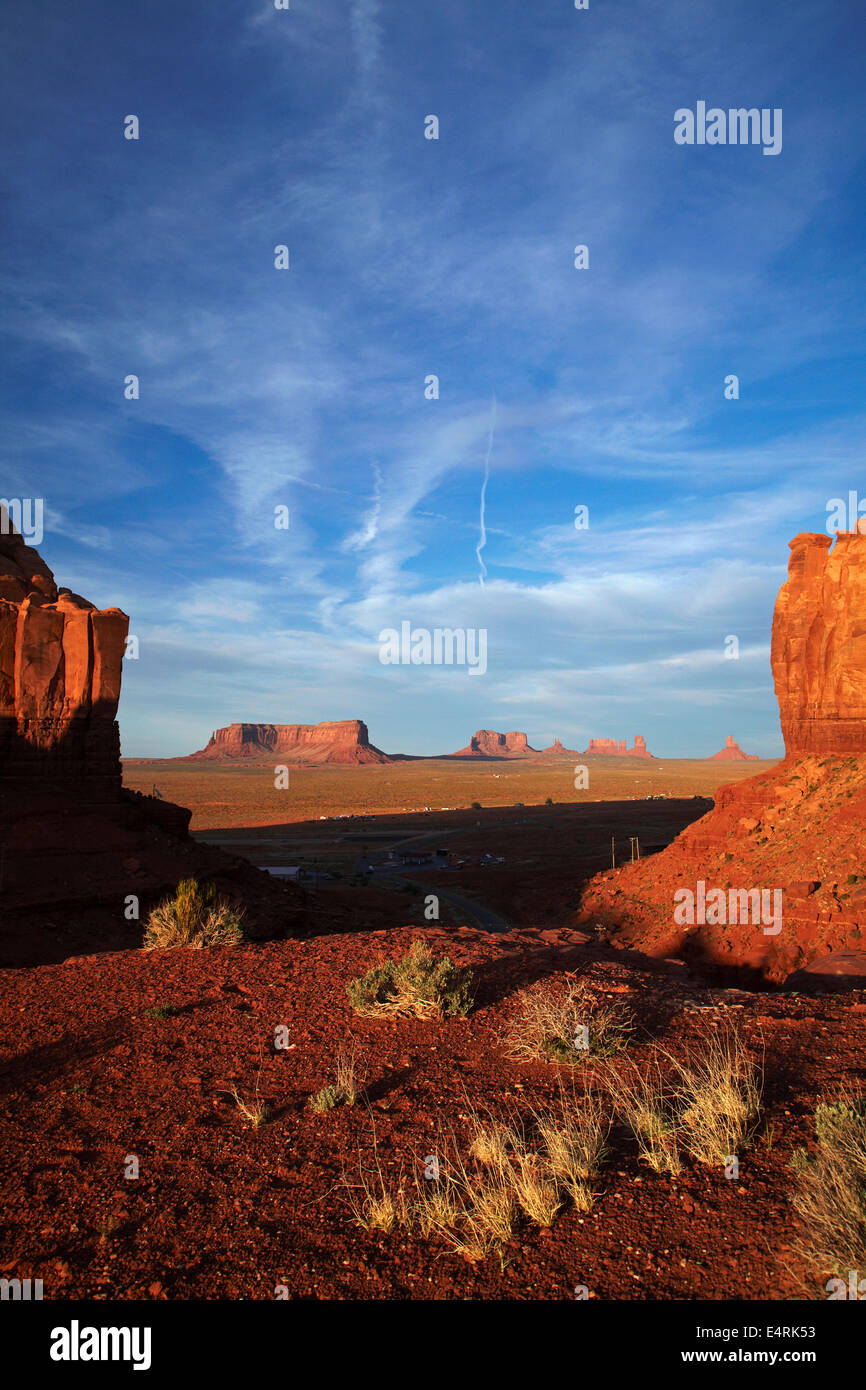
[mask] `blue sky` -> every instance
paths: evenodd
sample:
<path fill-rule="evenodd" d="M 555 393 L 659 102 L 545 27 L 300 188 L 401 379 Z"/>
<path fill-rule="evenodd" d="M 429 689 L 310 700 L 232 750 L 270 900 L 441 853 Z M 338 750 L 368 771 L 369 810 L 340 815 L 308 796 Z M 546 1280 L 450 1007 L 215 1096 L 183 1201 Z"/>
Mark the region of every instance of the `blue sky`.
<path fill-rule="evenodd" d="M 130 614 L 141 657 L 126 663 L 119 722 L 126 755 L 169 756 L 202 747 L 214 727 L 238 720 L 297 722 L 363 717 L 374 742 L 391 751 L 450 752 L 480 727 L 526 730 L 534 745 L 643 734 L 658 755 L 707 756 L 732 732 L 748 750 L 771 756 L 783 750 L 769 667 L 769 622 L 794 533 L 826 528 L 828 499 L 866 491 L 863 430 L 865 21 L 858 3 L 595 0 L 582 12 L 565 0 L 295 0 L 287 13 L 268 0 L 150 0 L 145 4 L 7 0 L 2 21 L 3 455 L 2 494 L 46 499 L 43 554 L 61 584 Z M 381 665 L 378 634 L 407 620 L 417 627 L 486 628 L 489 669 L 473 679 L 465 668 Z M 783 109 L 783 148 L 676 145 L 673 112 L 697 104 Z M 476 554 L 487 449 L 485 584 Z M 575 244 L 590 246 L 590 269 L 574 270 Z M 126 115 L 139 115 L 140 140 L 122 138 Z M 289 245 L 290 270 L 274 269 L 275 245 Z M 140 399 L 123 399 L 127 374 L 140 376 Z M 289 531 L 274 528 L 275 506 L 290 507 Z M 425 377 L 440 376 L 440 399 L 425 400 Z M 423 138 L 428 114 L 440 118 L 439 141 Z M 740 399 L 723 398 L 729 373 L 740 377 Z M 589 529 L 574 529 L 576 505 L 589 506 Z M 739 661 L 724 658 L 727 635 L 739 637 Z"/>

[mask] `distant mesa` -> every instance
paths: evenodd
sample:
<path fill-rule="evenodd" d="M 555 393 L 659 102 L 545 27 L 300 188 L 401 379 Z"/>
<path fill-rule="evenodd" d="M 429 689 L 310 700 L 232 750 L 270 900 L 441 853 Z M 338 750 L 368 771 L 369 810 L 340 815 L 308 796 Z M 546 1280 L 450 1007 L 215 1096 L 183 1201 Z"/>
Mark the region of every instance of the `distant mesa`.
<path fill-rule="evenodd" d="M 496 731 L 481 729 L 476 732 L 466 747 L 451 755 L 452 757 L 497 758 L 507 759 L 535 754 L 539 752 L 528 744 L 527 735 L 522 732 L 513 731 L 502 733 Z"/>
<path fill-rule="evenodd" d="M 231 761 L 238 760 L 261 761 L 281 757 L 291 763 L 356 765 L 383 764 L 393 761 L 388 755 L 370 743 L 366 724 L 358 719 L 308 724 L 235 723 L 215 730 L 206 747 L 188 756 L 191 761 Z"/>
<path fill-rule="evenodd" d="M 724 748 L 707 758 L 708 761 L 734 761 L 759 760 L 758 755 L 745 753 L 735 741 L 732 735 L 728 735 Z"/>
<path fill-rule="evenodd" d="M 644 736 L 637 735 L 633 748 L 628 749 L 626 739 L 618 740 L 607 738 L 591 739 L 587 748 L 582 756 L 591 755 L 633 757 L 647 759 L 655 757 L 647 750 Z"/>
<path fill-rule="evenodd" d="M 576 750 L 570 749 L 563 746 L 560 740 L 556 738 L 551 746 L 541 750 L 541 756 L 559 756 L 576 757 L 581 755 Z"/>

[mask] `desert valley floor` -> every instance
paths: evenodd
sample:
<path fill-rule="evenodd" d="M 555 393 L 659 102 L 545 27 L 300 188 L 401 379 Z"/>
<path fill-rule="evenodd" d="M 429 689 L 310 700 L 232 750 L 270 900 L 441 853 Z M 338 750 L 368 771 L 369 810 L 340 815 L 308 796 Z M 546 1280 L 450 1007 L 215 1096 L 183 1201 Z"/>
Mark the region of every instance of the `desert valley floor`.
<path fill-rule="evenodd" d="M 304 868 L 292 938 L 204 950 L 140 952 L 141 926 L 123 922 L 107 928 L 105 909 L 44 912 L 30 958 L 0 971 L 2 1039 L 0 1125 L 2 1271 L 6 1277 L 42 1278 L 48 1298 L 392 1298 L 772 1300 L 825 1298 L 821 1273 L 803 1261 L 791 1201 L 794 1151 L 813 1148 L 816 1097 L 865 1083 L 866 1004 L 862 991 L 820 995 L 741 988 L 735 971 L 702 978 L 682 962 L 617 950 L 575 914 L 582 884 L 593 873 L 629 858 L 632 836 L 650 856 L 707 811 L 718 785 L 767 771 L 772 763 L 600 760 L 590 765 L 591 792 L 573 792 L 573 761 L 520 764 L 413 762 L 382 767 L 297 769 L 286 791 L 274 791 L 272 767 L 129 762 L 124 782 L 192 808 L 194 836 L 260 866 Z M 765 1079 L 761 1113 L 735 1179 L 686 1155 L 676 1172 L 650 1168 L 622 1123 L 614 1122 L 586 1210 L 564 1201 L 548 1225 L 523 1218 L 481 1259 L 407 1218 L 431 1155 L 464 1166 L 478 1125 L 503 1122 L 531 1135 L 540 1117 L 587 1093 L 605 1096 L 604 1069 L 514 1058 L 509 1042 L 526 988 L 551 980 L 564 988 L 578 979 L 594 1009 L 625 1009 L 633 1020 L 628 1048 L 610 1065 L 650 1070 L 666 1057 L 700 1058 L 716 1039 L 736 1037 Z M 468 1017 L 376 1019 L 354 1013 L 346 993 L 350 980 L 419 940 L 472 972 L 475 1003 Z M 341 1050 L 356 1063 L 359 1099 L 318 1112 L 310 1101 L 329 1085 Z M 372 1194 L 395 1204 L 392 1229 L 367 1229 L 356 1218 Z M 389 864 L 388 851 L 423 854 L 447 847 L 449 864 Z M 424 920 L 430 893 L 441 899 L 439 920 Z M 139 1178 L 126 1179 L 131 1155 Z"/>

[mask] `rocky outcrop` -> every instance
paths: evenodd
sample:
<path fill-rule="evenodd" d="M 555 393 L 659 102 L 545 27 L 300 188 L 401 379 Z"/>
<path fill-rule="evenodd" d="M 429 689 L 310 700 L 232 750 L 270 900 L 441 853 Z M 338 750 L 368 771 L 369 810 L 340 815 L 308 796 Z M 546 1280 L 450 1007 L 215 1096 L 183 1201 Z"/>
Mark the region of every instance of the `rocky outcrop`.
<path fill-rule="evenodd" d="M 581 755 L 577 751 L 564 747 L 557 737 L 551 746 L 541 750 L 541 756 L 548 756 L 576 757 Z"/>
<path fill-rule="evenodd" d="M 705 760 L 710 761 L 734 761 L 759 760 L 757 755 L 745 753 L 735 741 L 732 735 L 728 735 L 723 749 Z"/>
<path fill-rule="evenodd" d="M 790 543 L 789 577 L 779 593 L 773 622 L 771 661 L 787 755 L 866 752 L 866 536 L 860 532 L 839 532 L 835 544 L 827 534 L 800 533 Z"/>
<path fill-rule="evenodd" d="M 141 925 L 150 907 L 184 877 L 206 877 L 247 908 L 249 928 L 261 934 L 278 934 L 297 922 L 299 895 L 244 862 L 193 841 L 188 834 L 189 810 L 123 789 L 117 711 L 129 618 L 117 608 L 100 609 L 66 588 L 57 588 L 51 570 L 9 525 L 5 512 L 0 508 L 0 922 L 0 965 L 64 958 L 76 949 L 117 949 L 141 944 Z"/>
<path fill-rule="evenodd" d="M 294 763 L 359 765 L 389 763 L 390 757 L 370 743 L 366 724 L 358 719 L 306 725 L 239 723 L 215 730 L 205 748 L 189 756 L 189 760 L 234 760 L 269 761 L 279 757 Z"/>
<path fill-rule="evenodd" d="M 475 732 L 468 746 L 451 755 L 457 757 L 498 758 L 512 758 L 534 754 L 538 751 L 530 747 L 525 733 L 514 731 L 504 733 L 482 729 Z"/>
<path fill-rule="evenodd" d="M 650 758 L 654 756 L 647 750 L 644 736 L 637 735 L 633 748 L 628 749 L 626 740 L 616 740 L 605 738 L 591 739 L 587 748 L 581 756 L 593 755 Z"/>
<path fill-rule="evenodd" d="M 712 811 L 691 825 L 662 853 L 593 878 L 582 896 L 581 917 L 605 926 L 614 944 L 659 956 L 679 955 L 702 971 L 730 971 L 779 983 L 821 956 L 860 950 L 866 919 L 866 867 L 863 862 L 863 826 L 866 821 L 866 659 L 864 601 L 866 594 L 866 534 L 842 533 L 831 553 L 828 536 L 800 535 L 791 544 L 790 576 L 779 593 L 773 621 L 772 660 L 787 752 L 784 762 L 749 779 L 720 788 Z"/>
<path fill-rule="evenodd" d="M 118 728 L 115 719 L 120 690 L 120 676 L 129 618 L 117 608 L 101 610 L 66 588 L 57 588 L 50 569 L 10 526 L 5 511 L 0 510 L 0 785 L 7 796 L 32 794 L 36 787 L 52 796 L 73 795 L 93 802 L 118 800 L 121 783 Z"/>

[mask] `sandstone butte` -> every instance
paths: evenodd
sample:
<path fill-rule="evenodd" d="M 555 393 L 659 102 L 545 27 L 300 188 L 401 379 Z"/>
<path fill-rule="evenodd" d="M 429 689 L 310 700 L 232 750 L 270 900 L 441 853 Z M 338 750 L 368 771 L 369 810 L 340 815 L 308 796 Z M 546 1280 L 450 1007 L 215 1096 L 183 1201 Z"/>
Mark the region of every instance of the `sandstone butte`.
<path fill-rule="evenodd" d="M 456 757 L 498 758 L 512 758 L 535 754 L 539 751 L 529 746 L 526 733 L 514 731 L 503 733 L 491 730 L 481 729 L 474 734 L 468 746 L 449 756 Z"/>
<path fill-rule="evenodd" d="M 140 944 L 141 924 L 124 916 L 128 895 L 137 896 L 143 914 L 158 895 L 174 888 L 180 877 L 203 872 L 226 888 L 242 886 L 250 902 L 263 893 L 269 902 L 271 920 L 286 923 L 286 896 L 274 912 L 273 880 L 242 861 L 194 843 L 188 834 L 189 810 L 123 789 L 117 712 L 129 617 L 117 608 L 100 609 L 67 588 L 58 587 L 48 566 L 12 527 L 5 509 L 0 506 L 0 862 L 4 907 L 2 931 L 4 958 L 12 958 L 28 932 L 40 932 L 46 904 L 96 904 L 110 945 Z"/>
<path fill-rule="evenodd" d="M 728 735 L 724 747 L 716 753 L 708 757 L 706 761 L 734 761 L 759 760 L 758 755 L 745 753 L 735 741 L 732 735 Z"/>
<path fill-rule="evenodd" d="M 294 724 L 238 723 L 215 730 L 205 748 L 188 756 L 190 760 L 239 760 L 261 761 L 281 757 L 292 763 L 359 765 L 391 763 L 392 758 L 370 743 L 366 724 L 359 720 L 344 720 L 307 725 Z"/>
<path fill-rule="evenodd" d="M 646 742 L 643 736 L 638 735 L 632 748 L 628 749 L 626 740 L 616 740 L 608 738 L 591 739 L 587 748 L 581 756 L 593 755 L 648 758 L 655 757 L 646 749 Z"/>
<path fill-rule="evenodd" d="M 805 967 L 820 976 L 824 957 L 862 951 L 866 916 L 866 864 L 864 860 L 866 813 L 866 533 L 840 532 L 834 542 L 827 535 L 803 533 L 791 540 L 788 578 L 778 594 L 772 625 L 771 662 L 785 744 L 784 761 L 746 781 L 720 787 L 713 810 L 690 826 L 662 853 L 594 877 L 583 892 L 580 916 L 605 926 L 613 943 L 658 956 L 679 956 L 705 970 L 733 967 L 739 980 L 780 982 Z M 674 922 L 674 892 L 686 888 L 697 895 L 698 882 L 725 890 L 782 889 L 782 930 L 771 935 L 752 922 L 680 925 Z"/>
<path fill-rule="evenodd" d="M 577 750 L 570 749 L 563 746 L 560 740 L 556 738 L 551 746 L 541 750 L 541 756 L 562 756 L 575 757 L 580 756 Z"/>

